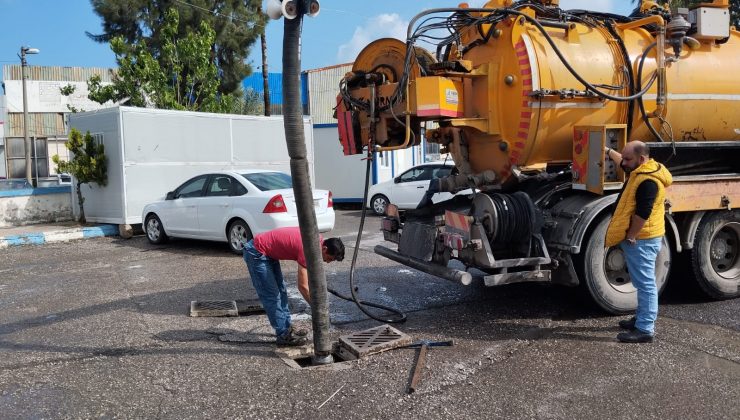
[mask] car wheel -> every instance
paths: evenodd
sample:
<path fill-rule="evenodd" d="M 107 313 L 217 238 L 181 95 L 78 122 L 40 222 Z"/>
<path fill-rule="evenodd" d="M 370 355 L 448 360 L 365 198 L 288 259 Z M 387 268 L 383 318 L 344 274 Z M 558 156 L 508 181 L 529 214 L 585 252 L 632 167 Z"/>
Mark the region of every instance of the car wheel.
<path fill-rule="evenodd" d="M 147 238 L 150 243 L 155 244 L 162 244 L 168 241 L 168 237 L 162 223 L 158 216 L 154 214 L 150 214 L 146 219 L 145 223 L 146 229 Z"/>
<path fill-rule="evenodd" d="M 383 195 L 379 194 L 371 198 L 370 206 L 374 213 L 381 216 L 384 215 L 389 202 L 388 198 Z"/>
<path fill-rule="evenodd" d="M 237 219 L 230 224 L 227 230 L 230 249 L 235 253 L 241 255 L 243 252 L 243 244 L 253 239 L 253 235 L 247 224 L 243 220 Z"/>

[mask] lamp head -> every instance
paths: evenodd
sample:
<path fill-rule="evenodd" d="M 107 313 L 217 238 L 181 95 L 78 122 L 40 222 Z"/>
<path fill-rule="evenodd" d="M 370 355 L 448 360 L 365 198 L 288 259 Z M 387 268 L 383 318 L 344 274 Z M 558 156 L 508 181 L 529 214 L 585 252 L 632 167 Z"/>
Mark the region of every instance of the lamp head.
<path fill-rule="evenodd" d="M 280 0 L 268 0 L 266 7 L 266 12 L 269 17 L 274 20 L 279 20 L 282 16 L 282 6 Z"/>
<path fill-rule="evenodd" d="M 315 17 L 319 14 L 320 8 L 320 4 L 318 0 L 310 0 L 309 3 L 307 14 L 310 17 Z"/>

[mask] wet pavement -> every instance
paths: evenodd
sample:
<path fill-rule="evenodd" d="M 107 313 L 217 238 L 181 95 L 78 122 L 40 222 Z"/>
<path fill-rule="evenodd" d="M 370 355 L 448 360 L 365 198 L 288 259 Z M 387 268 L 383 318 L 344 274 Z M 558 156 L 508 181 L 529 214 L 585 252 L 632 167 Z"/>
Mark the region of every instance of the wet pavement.
<path fill-rule="evenodd" d="M 415 339 L 455 340 L 455 347 L 431 349 L 418 392 L 405 394 L 415 357 L 414 350 L 395 350 L 363 359 L 320 368 L 294 369 L 279 357 L 265 315 L 231 318 L 188 318 L 190 300 L 256 299 L 241 258 L 229 253 L 226 244 L 180 240 L 156 247 L 140 236 L 132 239 L 104 238 L 34 247 L 24 246 L 0 251 L 0 418 L 351 418 L 740 418 L 740 299 L 718 302 L 705 300 L 684 286 L 678 272 L 662 297 L 655 344 L 627 345 L 615 342 L 618 318 L 601 313 L 575 290 L 539 284 L 521 284 L 488 289 L 479 283 L 463 287 L 407 268 L 371 253 L 373 246 L 383 242 L 378 230 L 379 218 L 369 217 L 359 255 L 356 275 L 360 296 L 407 312 L 408 322 L 396 326 Z M 345 261 L 325 266 L 330 287 L 348 294 L 347 280 L 360 211 L 338 210 L 337 226 L 329 236 L 341 236 L 348 247 Z M 380 325 L 367 319 L 354 305 L 331 296 L 332 337 Z M 283 263 L 296 323 L 310 327 L 310 311 L 294 287 L 295 264 Z"/>

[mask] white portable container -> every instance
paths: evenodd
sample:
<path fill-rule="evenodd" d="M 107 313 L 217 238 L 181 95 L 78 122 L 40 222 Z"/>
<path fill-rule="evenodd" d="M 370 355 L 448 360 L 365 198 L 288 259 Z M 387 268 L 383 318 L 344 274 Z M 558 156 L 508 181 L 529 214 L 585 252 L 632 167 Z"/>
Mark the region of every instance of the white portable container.
<path fill-rule="evenodd" d="M 70 126 L 84 133 L 89 131 L 96 139 L 104 144 L 108 162 L 108 185 L 103 188 L 94 184 L 82 186 L 86 219 L 91 222 L 125 225 L 140 224 L 143 207 L 148 203 L 159 199 L 193 176 L 217 170 L 266 169 L 291 173 L 282 117 L 247 116 L 125 107 L 114 107 L 106 109 L 70 115 Z M 313 187 L 314 173 L 314 149 L 311 118 L 304 118 L 304 127 L 310 176 Z M 78 212 L 77 197 L 73 190 L 74 210 Z"/>

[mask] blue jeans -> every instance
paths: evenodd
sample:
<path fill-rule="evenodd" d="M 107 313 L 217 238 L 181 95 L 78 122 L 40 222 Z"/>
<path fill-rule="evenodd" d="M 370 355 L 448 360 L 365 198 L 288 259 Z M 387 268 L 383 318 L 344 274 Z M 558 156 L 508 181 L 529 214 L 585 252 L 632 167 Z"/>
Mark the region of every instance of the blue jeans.
<path fill-rule="evenodd" d="M 655 276 L 657 256 L 661 249 L 662 243 L 662 237 L 650 239 L 638 240 L 634 246 L 625 241 L 621 242 L 620 246 L 624 254 L 632 283 L 637 290 L 637 297 L 638 301 L 635 326 L 639 331 L 652 335 L 654 334 L 654 326 L 658 312 L 658 293 Z"/>
<path fill-rule="evenodd" d="M 285 335 L 291 328 L 291 317 L 286 289 L 279 262 L 259 252 L 253 245 L 251 240 L 243 247 L 243 258 L 248 268 L 253 285 L 268 317 L 270 323 L 278 337 Z"/>

